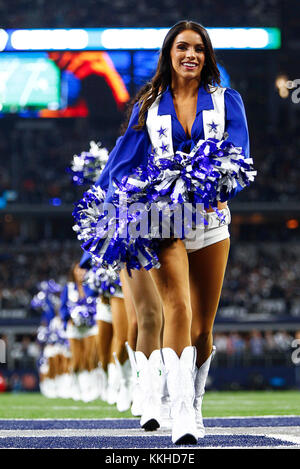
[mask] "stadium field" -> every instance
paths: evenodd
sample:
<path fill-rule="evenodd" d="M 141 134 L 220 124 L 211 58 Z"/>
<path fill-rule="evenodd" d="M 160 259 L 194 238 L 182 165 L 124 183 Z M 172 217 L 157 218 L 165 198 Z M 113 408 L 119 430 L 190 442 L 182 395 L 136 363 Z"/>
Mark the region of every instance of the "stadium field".
<path fill-rule="evenodd" d="M 170 428 L 163 427 L 153 432 L 145 432 L 140 427 L 138 418 L 132 418 L 129 412 L 119 413 L 115 407 L 100 401 L 89 403 L 76 402 L 72 400 L 48 399 L 39 394 L 0 394 L 0 449 L 101 449 L 105 450 L 126 449 L 174 449 Z M 201 449 L 300 449 L 300 393 L 296 391 L 276 392 L 206 392 L 204 407 L 204 422 L 206 429 L 206 436 L 198 440 L 197 445 L 188 447 L 194 450 Z"/>
<path fill-rule="evenodd" d="M 41 419 L 45 418 L 56 419 L 85 419 L 124 418 L 132 418 L 130 412 L 119 413 L 115 407 L 99 400 L 87 403 L 65 399 L 48 399 L 38 393 L 22 393 L 18 394 L 8 393 L 4 393 L 0 395 L 0 419 Z M 300 392 L 296 391 L 245 391 L 225 392 L 207 392 L 204 399 L 203 411 L 204 417 L 215 417 L 260 416 L 271 415 L 275 416 L 286 415 L 300 415 Z"/>

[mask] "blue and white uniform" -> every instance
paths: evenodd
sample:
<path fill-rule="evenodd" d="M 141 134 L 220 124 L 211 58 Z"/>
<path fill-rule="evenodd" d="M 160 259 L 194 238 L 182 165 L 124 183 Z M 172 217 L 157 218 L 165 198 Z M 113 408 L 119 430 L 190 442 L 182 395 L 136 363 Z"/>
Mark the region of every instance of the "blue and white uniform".
<path fill-rule="evenodd" d="M 96 306 L 95 293 L 88 287 L 84 285 L 85 298 L 80 299 L 78 290 L 76 284 L 73 282 L 68 282 L 63 289 L 61 297 L 60 317 L 64 323 L 67 339 L 81 339 L 97 334 L 97 327 L 95 323 Z"/>
<path fill-rule="evenodd" d="M 88 270 L 85 276 L 84 283 L 87 285 L 93 290 L 97 291 L 98 295 L 96 302 L 96 312 L 95 321 L 102 321 L 112 323 L 112 311 L 109 303 L 102 301 L 102 296 L 109 300 L 111 297 L 124 298 L 121 286 L 119 275 L 110 268 L 103 268 L 93 263 L 91 255 L 89 253 L 85 252 L 82 256 L 79 264 L 81 268 Z"/>
<path fill-rule="evenodd" d="M 143 165 L 147 165 L 148 157 L 152 149 L 152 143 L 148 132 L 146 128 L 138 131 L 132 128 L 138 124 L 139 110 L 138 102 L 133 107 L 130 120 L 125 134 L 117 140 L 116 144 L 109 156 L 108 162 L 96 183 L 98 185 L 107 192 L 106 198 L 106 202 L 111 202 L 113 194 L 116 188 L 113 183 L 114 179 L 121 181 L 124 176 L 128 176 L 134 168 Z M 168 87 L 166 91 L 162 94 L 158 107 L 158 115 L 171 115 L 171 128 L 173 148 L 174 152 L 182 150 L 187 147 L 192 148 L 198 143 L 198 141 L 205 138 L 203 122 L 203 111 L 214 109 L 213 100 L 211 94 L 206 91 L 204 87 L 200 87 L 198 93 L 196 117 L 191 132 L 191 138 L 188 137 L 179 121 L 176 113 L 170 88 Z M 228 134 L 228 140 L 238 147 L 242 147 L 245 158 L 249 158 L 249 139 L 247 121 L 243 102 L 239 93 L 232 89 L 226 88 L 224 93 L 225 109 L 225 130 Z M 233 197 L 241 188 L 229 195 Z M 211 136 L 214 137 L 214 130 Z M 162 137 L 162 144 L 165 142 Z M 165 156 L 162 152 L 160 156 Z"/>
<path fill-rule="evenodd" d="M 211 204 L 215 209 L 215 213 L 203 216 L 202 225 L 213 229 L 221 224 L 228 225 L 230 221 L 230 213 L 228 208 L 222 213 L 217 210 L 217 201 L 228 201 L 252 181 L 256 173 L 252 167 L 252 160 L 249 156 L 249 141 L 246 117 L 243 103 L 240 94 L 231 88 L 217 88 L 214 93 L 209 93 L 202 85 L 198 92 L 196 117 L 191 130 L 191 136 L 187 135 L 177 117 L 170 88 L 160 95 L 149 109 L 146 118 L 146 124 L 142 130 L 136 130 L 132 127 L 138 124 L 139 108 L 138 103 L 134 105 L 128 127 L 124 135 L 118 139 L 105 167 L 95 185 L 86 193 L 75 209 L 74 214 L 77 224 L 74 228 L 79 234 L 78 238 L 83 241 L 82 247 L 98 259 L 103 266 L 111 265 L 118 269 L 125 265 L 129 268 L 146 268 L 159 267 L 158 257 L 159 243 L 149 235 L 135 239 L 123 236 L 124 224 L 119 223 L 122 206 L 120 200 L 125 194 L 127 202 L 140 202 L 147 208 L 152 202 L 184 203 L 182 202 L 202 203 L 206 210 Z M 114 220 L 111 216 L 109 223 L 117 227 L 110 239 L 98 227 L 96 222 L 102 219 L 107 204 L 113 204 L 116 208 L 116 216 Z M 127 210 L 126 218 L 127 227 L 134 217 Z M 206 245 L 216 242 L 216 237 L 212 236 L 209 242 L 206 233 Z M 180 239 L 186 240 L 184 233 Z M 228 236 L 228 231 L 221 236 Z"/>

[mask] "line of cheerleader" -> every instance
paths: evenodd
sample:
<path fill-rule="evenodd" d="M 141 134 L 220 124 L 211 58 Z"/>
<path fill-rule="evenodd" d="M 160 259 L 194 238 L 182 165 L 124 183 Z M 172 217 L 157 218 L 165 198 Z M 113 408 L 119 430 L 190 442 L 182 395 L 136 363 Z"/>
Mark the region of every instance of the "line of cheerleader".
<path fill-rule="evenodd" d="M 66 398 L 88 402 L 99 399 L 117 407 L 120 413 L 130 409 L 134 416 L 141 415 L 141 395 L 138 391 L 134 361 L 134 351 L 137 332 L 137 325 L 135 312 L 130 297 L 124 298 L 120 278 L 111 270 L 94 267 L 89 269 L 82 268 L 77 261 L 70 269 L 68 281 L 63 287 L 52 280 L 41 282 L 38 293 L 32 299 L 32 307 L 42 312 L 41 323 L 37 332 L 37 338 L 41 346 L 41 356 L 38 362 L 41 394 L 49 398 Z"/>
<path fill-rule="evenodd" d="M 37 337 L 42 349 L 39 365 L 40 391 L 47 398 L 61 398 L 79 400 L 86 402 L 100 400 L 116 406 L 119 412 L 131 411 L 132 416 L 140 416 L 141 427 L 147 431 L 156 429 L 158 420 L 160 427 L 170 427 L 170 406 L 164 367 L 159 356 L 155 357 L 155 374 L 150 373 L 146 376 L 139 352 L 135 352 L 138 330 L 137 317 L 126 275 L 122 270 L 118 275 L 113 268 L 102 268 L 89 254 L 84 253 L 81 259 L 70 266 L 69 276 L 65 285 L 59 285 L 53 280 L 41 282 L 38 286 L 38 291 L 34 297 L 31 306 L 42 312 L 40 326 L 37 332 Z M 79 186 L 91 184 L 98 178 L 107 161 L 109 151 L 92 141 L 89 151 L 74 156 L 71 165 L 67 170 L 72 176 L 72 182 Z M 145 390 L 146 377 L 149 382 Z"/>

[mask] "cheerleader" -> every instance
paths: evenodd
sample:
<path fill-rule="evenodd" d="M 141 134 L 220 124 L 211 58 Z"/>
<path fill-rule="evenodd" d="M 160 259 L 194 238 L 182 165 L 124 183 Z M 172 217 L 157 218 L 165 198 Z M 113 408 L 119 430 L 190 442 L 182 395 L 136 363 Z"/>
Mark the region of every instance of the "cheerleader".
<path fill-rule="evenodd" d="M 61 389 L 60 382 L 60 376 L 63 371 L 63 358 L 61 354 L 61 346 L 64 340 L 61 334 L 61 324 L 57 315 L 58 299 L 55 295 L 61 291 L 61 287 L 52 279 L 50 280 L 41 282 L 38 286 L 39 291 L 33 298 L 31 302 L 31 307 L 36 310 L 42 312 L 41 317 L 41 323 L 37 331 L 37 339 L 41 349 L 41 354 L 38 363 L 40 382 L 40 391 L 47 397 L 54 398 L 59 397 Z"/>
<path fill-rule="evenodd" d="M 112 152 L 99 181 L 101 187 L 92 188 L 75 209 L 76 227 L 84 249 L 89 250 L 104 266 L 110 264 L 118 268 L 139 269 L 143 266 L 148 270 L 161 302 L 164 316 L 164 328 L 162 356 L 167 375 L 167 384 L 171 402 L 172 426 L 172 441 L 176 444 L 196 444 L 198 438 L 204 436 L 201 407 L 207 377 L 214 350 L 212 339 L 212 330 L 221 292 L 229 250 L 229 234 L 230 212 L 227 201 L 252 182 L 256 173 L 252 167 L 252 160 L 249 156 L 249 145 L 247 125 L 242 99 L 235 90 L 220 87 L 220 75 L 207 31 L 198 22 L 182 21 L 171 28 L 164 40 L 155 76 L 140 92 L 133 107 L 128 128 Z M 161 211 L 152 229 L 139 236 L 132 236 L 136 221 L 143 223 L 154 206 Z M 176 211 L 178 207 L 182 210 L 185 202 L 191 215 L 186 224 L 181 222 L 181 231 L 176 224 Z M 115 209 L 107 222 L 114 230 L 104 233 L 102 226 L 110 203 Z M 165 235 L 164 225 L 159 222 L 168 212 L 172 235 Z M 138 215 L 130 209 L 133 202 L 140 202 Z M 108 171 L 110 184 L 105 184 Z M 97 227 L 90 222 L 98 219 Z M 126 224 L 127 233 L 124 228 L 124 212 Z"/>
<path fill-rule="evenodd" d="M 69 389 L 70 384 L 68 378 L 66 366 L 66 338 L 63 323 L 57 311 L 56 312 L 55 317 L 50 321 L 47 342 L 44 353 L 46 359 L 48 359 L 49 371 L 48 375 L 51 380 L 53 380 L 53 384 L 54 392 L 48 397 L 58 397 L 65 398 L 70 397 L 69 393 L 70 387 Z"/>
<path fill-rule="evenodd" d="M 87 402 L 91 401 L 99 397 L 98 375 L 96 371 L 97 363 L 96 343 L 97 335 L 97 328 L 94 317 L 96 313 L 96 298 L 94 298 L 95 293 L 91 291 L 88 287 L 83 286 L 83 279 L 85 274 L 85 270 L 80 268 L 79 264 L 74 264 L 71 269 L 69 277 L 69 281 L 62 291 L 61 300 L 60 315 L 64 323 L 67 338 L 70 344 L 71 358 L 72 387 L 73 391 L 72 396 L 74 400 L 83 400 Z"/>
<path fill-rule="evenodd" d="M 127 347 L 133 375 L 133 400 L 131 411 L 134 416 L 141 416 L 140 423 L 141 427 L 147 431 L 151 431 L 163 426 L 169 426 L 169 411 L 168 394 L 165 385 L 165 375 L 159 349 L 161 348 L 162 341 L 161 339 L 163 319 L 162 314 L 162 305 L 156 288 L 148 272 L 144 269 L 132 271 L 130 277 L 124 268 L 120 274 L 122 279 L 123 290 L 127 292 L 126 296 L 131 299 L 135 309 L 137 318 L 137 333 L 136 348 L 131 348 L 128 343 Z"/>
<path fill-rule="evenodd" d="M 116 403 L 118 410 L 124 411 L 128 409 L 131 401 L 130 392 L 132 378 L 125 346 L 127 335 L 131 344 L 136 340 L 137 327 L 135 310 L 129 298 L 123 299 L 123 294 L 115 274 L 112 278 L 109 269 L 98 269 L 91 261 L 90 256 L 83 255 L 79 266 L 87 271 L 86 281 L 100 293 L 97 302 L 97 312 L 96 317 L 98 328 L 98 353 L 100 366 L 98 370 L 101 386 L 101 398 L 111 404 Z M 98 178 L 107 162 L 108 150 L 91 140 L 89 151 L 74 156 L 70 167 L 66 169 L 72 176 L 72 183 L 78 185 L 90 184 Z"/>
<path fill-rule="evenodd" d="M 131 400 L 130 390 L 131 374 L 128 356 L 125 346 L 128 335 L 128 327 L 127 312 L 119 276 L 111 269 L 104 269 L 96 265 L 91 263 L 90 256 L 83 255 L 79 265 L 86 270 L 85 281 L 92 289 L 97 291 L 99 295 L 97 299 L 97 311 L 96 318 L 98 326 L 98 352 L 102 386 L 101 399 L 111 404 L 117 404 L 117 409 L 121 412 L 126 411 L 130 408 Z"/>

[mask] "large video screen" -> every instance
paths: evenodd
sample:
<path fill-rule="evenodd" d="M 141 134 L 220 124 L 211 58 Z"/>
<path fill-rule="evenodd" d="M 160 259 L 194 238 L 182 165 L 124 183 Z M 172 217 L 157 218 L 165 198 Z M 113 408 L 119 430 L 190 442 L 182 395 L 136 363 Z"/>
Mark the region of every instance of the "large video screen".
<path fill-rule="evenodd" d="M 129 90 L 133 79 L 132 66 L 132 59 L 130 53 L 125 51 L 108 53 L 100 51 L 91 51 L 77 52 L 64 51 L 60 52 L 31 52 L 17 53 L 13 52 L 0 54 L 0 112 L 2 117 L 9 114 L 16 114 L 23 117 L 86 117 L 91 114 L 108 112 L 108 105 L 112 111 L 121 111 L 124 105 L 130 98 Z"/>
<path fill-rule="evenodd" d="M 17 112 L 23 109 L 39 109 L 46 108 L 55 110 L 59 108 L 60 96 L 60 70 L 52 60 L 48 58 L 47 54 L 40 53 L 37 57 L 35 53 L 5 53 L 0 55 L 0 107 L 3 112 Z"/>
<path fill-rule="evenodd" d="M 0 53 L 0 117 L 15 114 L 22 117 L 39 118 L 88 117 L 88 116 L 103 117 L 117 115 L 123 110 L 124 106 L 140 87 L 152 77 L 156 69 L 158 57 L 158 51 L 137 51 L 95 51 L 25 52 Z M 229 77 L 224 69 L 220 67 L 223 86 L 229 86 Z"/>

